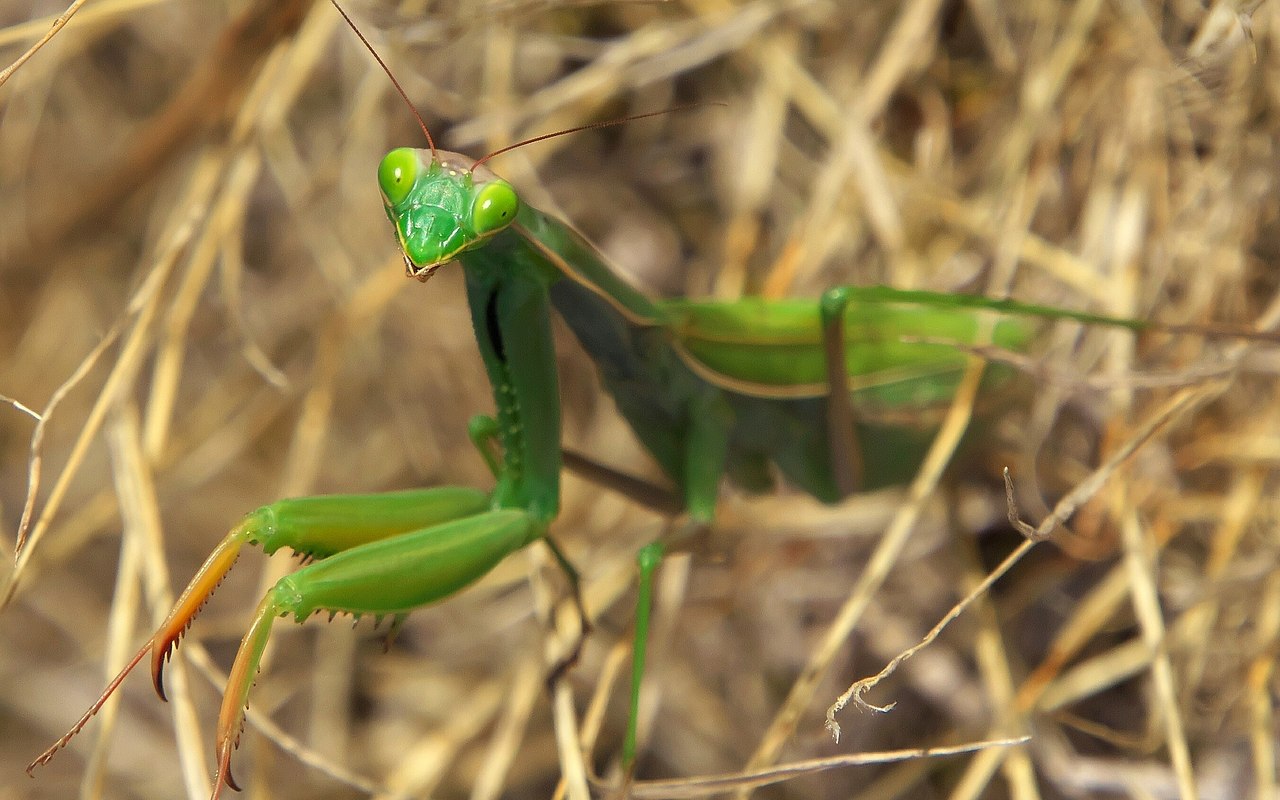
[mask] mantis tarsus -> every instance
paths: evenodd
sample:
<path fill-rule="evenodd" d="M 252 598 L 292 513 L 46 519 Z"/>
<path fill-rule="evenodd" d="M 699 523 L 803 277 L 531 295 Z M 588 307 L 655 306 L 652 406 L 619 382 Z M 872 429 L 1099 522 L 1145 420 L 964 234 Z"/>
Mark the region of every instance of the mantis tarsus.
<path fill-rule="evenodd" d="M 519 201 L 516 191 L 480 163 L 433 147 L 429 150 L 398 149 L 387 155 L 378 170 L 382 191 L 411 275 L 422 278 L 450 260 L 465 269 L 476 337 L 493 387 L 498 416 L 475 425 L 475 439 L 490 461 L 498 485 L 492 492 L 447 488 L 378 495 L 307 498 L 280 502 L 251 514 L 219 546 L 140 657 L 150 651 L 157 690 L 163 661 L 245 542 L 271 552 L 285 545 L 318 561 L 284 580 L 265 598 L 236 659 L 219 723 L 219 781 L 231 784 L 229 765 L 256 665 L 275 617 L 321 610 L 397 615 L 449 595 L 478 578 L 509 553 L 545 536 L 558 511 L 561 461 L 558 388 L 549 330 L 550 308 L 561 314 L 601 368 L 602 379 L 622 412 L 676 487 L 682 504 L 695 521 L 710 521 L 723 474 L 750 491 L 768 488 L 775 467 L 793 483 L 821 500 L 834 501 L 856 487 L 900 480 L 914 465 L 860 470 L 885 438 L 905 441 L 927 435 L 886 416 L 886 409 L 913 411 L 949 396 L 966 353 L 943 341 L 972 346 L 981 342 L 983 309 L 998 318 L 987 333 L 995 346 L 1018 351 L 1030 340 L 1030 319 L 1056 317 L 1142 329 L 1143 324 L 1022 304 L 882 288 L 831 290 L 820 303 L 744 301 L 732 304 L 650 301 L 613 274 L 587 243 L 567 226 Z M 659 552 L 651 547 L 642 554 L 646 579 Z M 629 737 L 622 760 L 634 759 L 634 739 Z M 838 387 L 852 380 L 851 395 Z M 842 407 L 850 395 L 858 408 Z"/>

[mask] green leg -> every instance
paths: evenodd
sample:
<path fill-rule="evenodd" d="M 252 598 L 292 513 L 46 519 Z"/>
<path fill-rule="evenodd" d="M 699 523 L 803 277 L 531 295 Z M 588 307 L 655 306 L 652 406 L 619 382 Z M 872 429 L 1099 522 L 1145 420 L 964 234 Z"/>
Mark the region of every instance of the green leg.
<path fill-rule="evenodd" d="M 499 443 L 499 427 L 496 419 L 488 415 L 476 415 L 471 418 L 468 425 L 468 435 L 472 442 L 486 462 L 495 478 L 499 477 L 501 467 L 498 449 Z"/>
<path fill-rule="evenodd" d="M 686 508 L 691 518 L 699 522 L 709 522 L 714 516 L 716 502 L 727 459 L 730 430 L 733 424 L 733 413 L 719 389 L 708 387 L 700 396 L 691 402 L 688 412 L 689 426 L 685 433 L 683 482 Z"/>
<path fill-rule="evenodd" d="M 849 298 L 849 287 L 839 287 L 826 291 L 820 301 L 820 312 L 828 386 L 827 409 L 827 424 L 830 440 L 831 470 L 835 485 L 841 497 L 850 494 L 863 484 L 863 469 L 854 424 L 854 415 L 850 398 L 846 353 L 845 316 Z"/>
<path fill-rule="evenodd" d="M 397 615 L 448 597 L 481 577 L 507 556 L 543 535 L 545 529 L 522 510 L 496 510 L 352 547 L 282 578 L 265 596 L 240 646 L 228 680 L 218 724 L 218 779 L 237 789 L 228 766 L 242 728 L 246 703 L 275 618 L 290 615 L 300 622 L 316 612 L 386 615 Z"/>
<path fill-rule="evenodd" d="M 509 553 L 515 540 L 525 544 L 543 532 L 520 512 L 489 512 L 490 494 L 473 489 L 446 487 L 364 495 L 335 495 L 283 500 L 248 514 L 214 550 L 180 596 L 164 622 L 72 729 L 37 759 L 31 767 L 45 763 L 86 725 L 130 672 L 150 652 L 155 690 L 164 699 L 162 674 L 164 663 L 203 605 L 234 564 L 244 544 L 260 546 L 269 554 L 285 546 L 317 562 L 282 580 L 265 601 L 241 651 L 257 649 L 255 664 L 275 610 L 301 611 L 306 603 L 341 612 L 398 614 L 471 581 L 489 567 L 476 571 L 495 552 Z M 385 573 L 412 563 L 410 556 L 424 552 L 423 533 L 436 537 L 435 548 L 447 557 L 418 573 L 421 563 L 402 573 L 405 587 L 390 586 L 396 578 Z M 419 592 L 419 602 L 398 603 L 391 591 Z M 247 681 L 238 691 L 227 690 L 242 710 Z M 335 598 L 344 602 L 323 605 Z"/>
<path fill-rule="evenodd" d="M 543 540 L 566 577 L 579 617 L 579 630 L 577 639 L 569 651 L 550 671 L 547 678 L 548 689 L 552 688 L 563 676 L 566 671 L 576 664 L 580 656 L 586 637 L 590 634 L 592 627 L 583 598 L 579 573 L 556 542 L 548 534 L 543 536 Z"/>
<path fill-rule="evenodd" d="M 839 495 L 844 496 L 856 491 L 863 481 L 863 470 L 854 422 L 855 418 L 850 398 L 846 351 L 846 313 L 851 291 L 846 287 L 828 290 L 821 299 L 820 310 L 828 386 L 827 421 L 832 477 Z M 731 413 L 718 391 L 710 391 L 691 405 L 689 418 L 693 421 L 687 435 L 683 481 L 686 507 L 695 523 L 709 524 L 714 514 L 715 503 L 727 456 L 728 434 L 733 422 Z M 622 753 L 622 766 L 625 775 L 630 776 L 637 753 L 637 731 L 640 687 L 644 672 L 650 626 L 654 574 L 663 557 L 662 543 L 656 542 L 641 550 L 638 556 L 639 573 L 629 717 Z"/>
<path fill-rule="evenodd" d="M 543 540 L 566 577 L 579 617 L 579 634 L 577 640 L 563 659 L 552 668 L 547 677 L 548 688 L 552 687 L 579 659 L 584 642 L 592 629 L 582 596 L 580 575 L 559 546 L 549 535 L 544 534 Z M 487 415 L 476 415 L 470 420 L 468 428 L 469 437 L 489 466 L 495 477 L 499 477 L 501 468 L 499 454 L 499 430 L 497 420 Z"/>
<path fill-rule="evenodd" d="M 490 501 L 488 493 L 458 486 L 363 495 L 334 495 L 282 500 L 249 513 L 219 544 L 188 585 L 145 649 L 151 648 L 153 681 L 159 697 L 164 698 L 162 675 L 164 661 L 206 601 L 237 560 L 242 545 L 259 545 L 268 555 L 285 546 L 310 559 L 321 560 L 359 546 L 453 520 L 474 516 L 488 509 Z"/>
<path fill-rule="evenodd" d="M 684 479 L 685 501 L 689 516 L 696 525 L 708 525 L 713 517 L 721 479 L 724 473 L 728 450 L 729 434 L 733 419 L 731 411 L 718 390 L 709 390 L 692 405 L 689 416 L 691 422 L 686 434 Z M 625 777 L 630 778 L 637 753 L 637 731 L 640 693 L 647 655 L 652 607 L 654 575 L 664 556 L 664 545 L 659 540 L 642 548 L 637 555 L 639 578 L 637 596 L 628 725 L 625 735 L 622 753 L 622 767 Z"/>
<path fill-rule="evenodd" d="M 562 453 L 564 466 L 588 481 L 619 494 L 659 514 L 674 516 L 683 512 L 685 508 L 685 499 L 669 489 L 611 468 L 566 448 Z"/>
<path fill-rule="evenodd" d="M 635 634 L 633 646 L 633 657 L 629 703 L 629 718 L 622 750 L 622 768 L 625 778 L 629 779 L 633 770 L 637 753 L 637 731 L 640 691 L 646 662 L 652 605 L 652 592 L 655 573 L 663 558 L 664 550 L 662 542 L 654 542 L 641 549 L 638 554 L 639 582 L 635 618 Z"/>

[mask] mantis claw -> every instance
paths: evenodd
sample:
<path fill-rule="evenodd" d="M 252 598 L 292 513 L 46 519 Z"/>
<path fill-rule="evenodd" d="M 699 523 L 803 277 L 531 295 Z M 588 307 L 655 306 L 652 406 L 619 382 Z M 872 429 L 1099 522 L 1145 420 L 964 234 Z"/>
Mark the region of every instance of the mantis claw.
<path fill-rule="evenodd" d="M 266 646 L 274 619 L 281 614 L 281 606 L 277 601 L 277 594 L 274 590 L 267 594 L 259 606 L 252 622 L 242 641 L 229 675 L 220 712 L 217 730 L 218 769 L 215 777 L 214 800 L 218 797 L 223 783 L 236 791 L 241 791 L 230 771 L 231 756 L 238 745 L 244 724 L 249 692 L 256 676 L 261 658 Z"/>
<path fill-rule="evenodd" d="M 84 714 L 71 729 L 26 767 L 26 772 L 30 775 L 36 767 L 46 764 L 81 731 L 93 716 L 101 709 L 127 676 L 150 652 L 152 657 L 152 678 L 154 687 L 160 699 L 167 701 L 162 679 L 164 665 L 196 615 L 236 561 L 242 545 L 252 540 L 261 521 L 254 514 L 248 517 L 229 534 L 212 553 L 183 592 L 178 601 L 150 640 L 146 642 L 108 685 L 98 699 Z"/>
<path fill-rule="evenodd" d="M 97 713 L 126 677 L 141 661 L 152 647 L 152 642 L 147 642 L 123 668 L 106 688 L 97 701 L 88 709 L 71 729 L 42 753 L 25 768 L 27 773 L 30 777 L 36 768 L 48 763 L 57 753 L 68 744 L 73 737 L 81 731 L 93 716 Z"/>
<path fill-rule="evenodd" d="M 156 631 L 149 645 L 152 653 L 151 672 L 154 687 L 160 699 L 167 701 L 162 679 L 165 664 L 198 613 L 238 559 L 240 548 L 250 537 L 249 521 L 255 518 L 251 515 L 227 536 L 209 556 L 183 592 L 166 618 Z"/>
<path fill-rule="evenodd" d="M 214 778 L 214 785 L 211 800 L 218 800 L 224 785 L 237 792 L 243 791 L 231 774 L 230 763 L 231 756 L 236 746 L 236 740 L 220 742 L 218 766 Z"/>

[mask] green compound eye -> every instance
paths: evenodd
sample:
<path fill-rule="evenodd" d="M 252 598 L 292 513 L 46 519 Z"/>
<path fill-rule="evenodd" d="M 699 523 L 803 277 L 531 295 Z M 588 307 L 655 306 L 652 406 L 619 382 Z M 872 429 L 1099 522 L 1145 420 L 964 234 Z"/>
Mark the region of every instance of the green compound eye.
<path fill-rule="evenodd" d="M 479 235 L 489 233 L 506 226 L 514 220 L 519 206 L 519 200 L 513 188 L 503 180 L 490 183 L 483 187 L 474 200 L 472 211 L 472 222 L 475 232 Z"/>
<path fill-rule="evenodd" d="M 381 190 L 384 196 L 391 205 L 398 205 L 407 198 L 415 182 L 420 162 L 414 150 L 410 148 L 397 148 L 386 155 L 379 166 L 378 177 Z"/>

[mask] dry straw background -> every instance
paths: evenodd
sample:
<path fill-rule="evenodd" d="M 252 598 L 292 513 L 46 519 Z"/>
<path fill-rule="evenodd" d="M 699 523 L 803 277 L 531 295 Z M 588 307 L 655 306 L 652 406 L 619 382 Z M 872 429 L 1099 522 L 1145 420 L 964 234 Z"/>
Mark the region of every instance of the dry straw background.
<path fill-rule="evenodd" d="M 487 482 L 464 425 L 491 405 L 455 269 L 424 285 L 405 281 L 373 179 L 384 150 L 421 141 L 407 109 L 329 4 L 304 0 L 96 0 L 0 89 L 0 393 L 44 416 L 33 529 L 13 570 L 36 420 L 13 404 L 0 405 L 0 587 L 0 797 L 206 797 L 222 677 L 259 593 L 294 562 L 248 554 L 195 625 L 163 706 L 139 674 L 68 752 L 28 780 L 22 767 L 76 718 L 218 539 L 242 513 L 284 495 Z M 813 297 L 830 284 L 884 284 L 997 295 L 1166 321 L 1267 326 L 1276 318 L 1280 85 L 1277 2 L 704 0 L 351 1 L 350 8 L 447 148 L 479 154 L 529 135 L 674 105 L 714 103 L 636 124 L 554 139 L 493 163 L 537 205 L 573 221 L 649 292 L 730 298 L 749 293 Z M 1029 392 L 993 413 L 971 466 L 896 489 L 828 508 L 788 494 L 756 499 L 725 490 L 720 523 L 663 571 L 640 779 L 682 779 L 813 758 L 1031 735 L 1030 743 L 960 756 L 831 770 L 755 791 L 758 797 L 1275 797 L 1275 660 L 1280 621 L 1277 347 L 1057 326 L 1024 365 Z M 663 519 L 571 476 L 558 532 L 583 572 L 597 629 L 554 703 L 541 682 L 558 645 L 548 621 L 565 588 L 539 547 L 514 557 L 462 597 L 414 614 L 387 655 L 370 623 L 280 625 L 235 771 L 251 797 L 546 797 L 617 767 L 626 682 L 617 678 L 631 621 L 633 552 L 662 531 Z M 823 730 L 823 709 L 853 680 L 871 675 L 916 641 L 1022 540 L 1007 524 L 998 467 L 1010 465 L 1031 522 L 1079 485 L 1083 506 L 936 640 L 867 695 L 890 713 L 845 709 L 838 745 Z M 656 477 L 570 337 L 561 335 L 566 442 L 635 473 Z M 0 60 L 7 64 L 46 31 L 59 2 L 0 2 Z M 1155 426 L 1154 434 L 1122 466 L 1095 471 Z M 576 717 L 584 747 L 556 747 Z"/>

